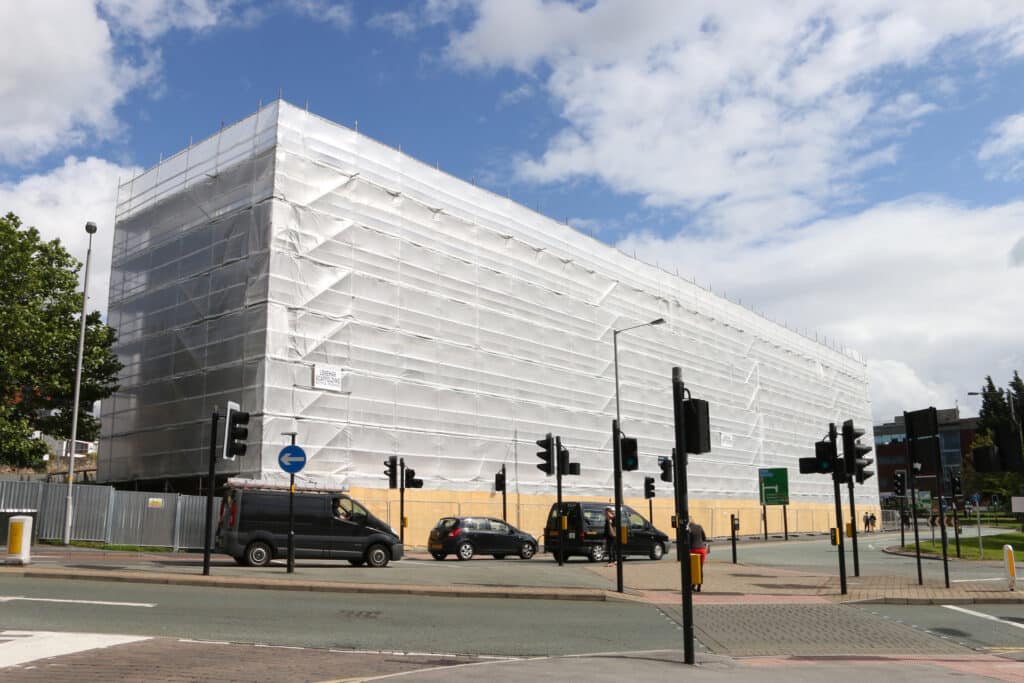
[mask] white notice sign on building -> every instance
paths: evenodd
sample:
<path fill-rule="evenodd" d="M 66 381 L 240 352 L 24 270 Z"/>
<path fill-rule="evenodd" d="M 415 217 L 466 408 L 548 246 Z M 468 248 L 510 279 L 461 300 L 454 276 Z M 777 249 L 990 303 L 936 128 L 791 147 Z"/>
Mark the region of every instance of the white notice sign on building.
<path fill-rule="evenodd" d="M 313 387 L 333 391 L 342 391 L 342 381 L 345 373 L 341 367 L 337 366 L 317 364 L 313 366 Z"/>

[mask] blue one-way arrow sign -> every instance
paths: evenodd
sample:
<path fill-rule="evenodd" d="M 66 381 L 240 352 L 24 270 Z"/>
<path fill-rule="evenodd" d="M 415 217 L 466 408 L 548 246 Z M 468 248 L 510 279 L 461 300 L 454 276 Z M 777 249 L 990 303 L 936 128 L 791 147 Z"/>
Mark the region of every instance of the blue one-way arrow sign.
<path fill-rule="evenodd" d="M 287 473 L 293 474 L 302 470 L 306 463 L 306 455 L 302 448 L 296 445 L 290 445 L 283 448 L 279 454 L 279 463 L 282 470 Z"/>

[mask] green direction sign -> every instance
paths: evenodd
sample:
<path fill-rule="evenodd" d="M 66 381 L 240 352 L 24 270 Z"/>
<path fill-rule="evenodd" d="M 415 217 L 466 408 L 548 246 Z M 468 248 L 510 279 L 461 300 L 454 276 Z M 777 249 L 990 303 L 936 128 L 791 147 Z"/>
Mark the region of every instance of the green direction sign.
<path fill-rule="evenodd" d="M 760 503 L 764 505 L 789 505 L 788 470 L 784 468 L 763 468 L 758 470 L 759 474 L 759 481 Z"/>

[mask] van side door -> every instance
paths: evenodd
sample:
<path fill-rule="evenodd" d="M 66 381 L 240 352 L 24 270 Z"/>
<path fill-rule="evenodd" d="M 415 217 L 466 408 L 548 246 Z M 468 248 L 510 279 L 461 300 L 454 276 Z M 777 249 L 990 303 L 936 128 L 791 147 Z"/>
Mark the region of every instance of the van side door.
<path fill-rule="evenodd" d="M 328 513 L 330 528 L 330 534 L 329 557 L 336 559 L 360 559 L 365 551 L 369 532 L 366 526 L 367 512 L 362 506 L 346 496 L 336 496 L 330 499 L 330 509 Z"/>

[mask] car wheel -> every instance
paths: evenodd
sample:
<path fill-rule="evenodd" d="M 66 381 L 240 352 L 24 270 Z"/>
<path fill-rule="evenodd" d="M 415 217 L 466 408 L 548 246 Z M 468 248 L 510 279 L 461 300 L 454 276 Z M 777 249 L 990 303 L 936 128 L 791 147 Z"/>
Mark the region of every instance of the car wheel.
<path fill-rule="evenodd" d="M 471 543 L 467 542 L 462 542 L 457 549 L 457 553 L 458 559 L 463 561 L 472 559 L 474 555 L 474 549 Z"/>
<path fill-rule="evenodd" d="M 598 545 L 594 545 L 590 547 L 587 557 L 590 562 L 599 562 L 605 559 L 604 547 Z"/>
<path fill-rule="evenodd" d="M 359 567 L 363 566 L 365 564 L 365 560 L 360 558 L 361 559 L 349 559 L 348 561 L 352 566 Z"/>
<path fill-rule="evenodd" d="M 664 546 L 660 543 L 655 543 L 652 547 L 650 553 L 650 558 L 653 560 L 660 560 L 664 556 L 665 552 Z"/>
<path fill-rule="evenodd" d="M 532 558 L 536 552 L 536 548 L 532 543 L 528 542 L 524 542 L 520 550 L 519 555 L 521 559 L 528 560 Z"/>
<path fill-rule="evenodd" d="M 431 552 L 432 557 L 436 560 L 440 561 L 445 559 L 447 555 L 445 554 L 447 553 L 437 552 Z"/>
<path fill-rule="evenodd" d="M 386 567 L 390 559 L 390 554 L 387 548 L 383 545 L 379 544 L 375 544 L 369 548 L 366 554 L 366 561 L 371 567 L 380 568 Z"/>
<path fill-rule="evenodd" d="M 270 547 L 267 543 L 260 541 L 256 541 L 249 544 L 246 549 L 244 558 L 247 565 L 259 567 L 267 566 L 270 562 L 272 558 L 272 551 Z"/>

